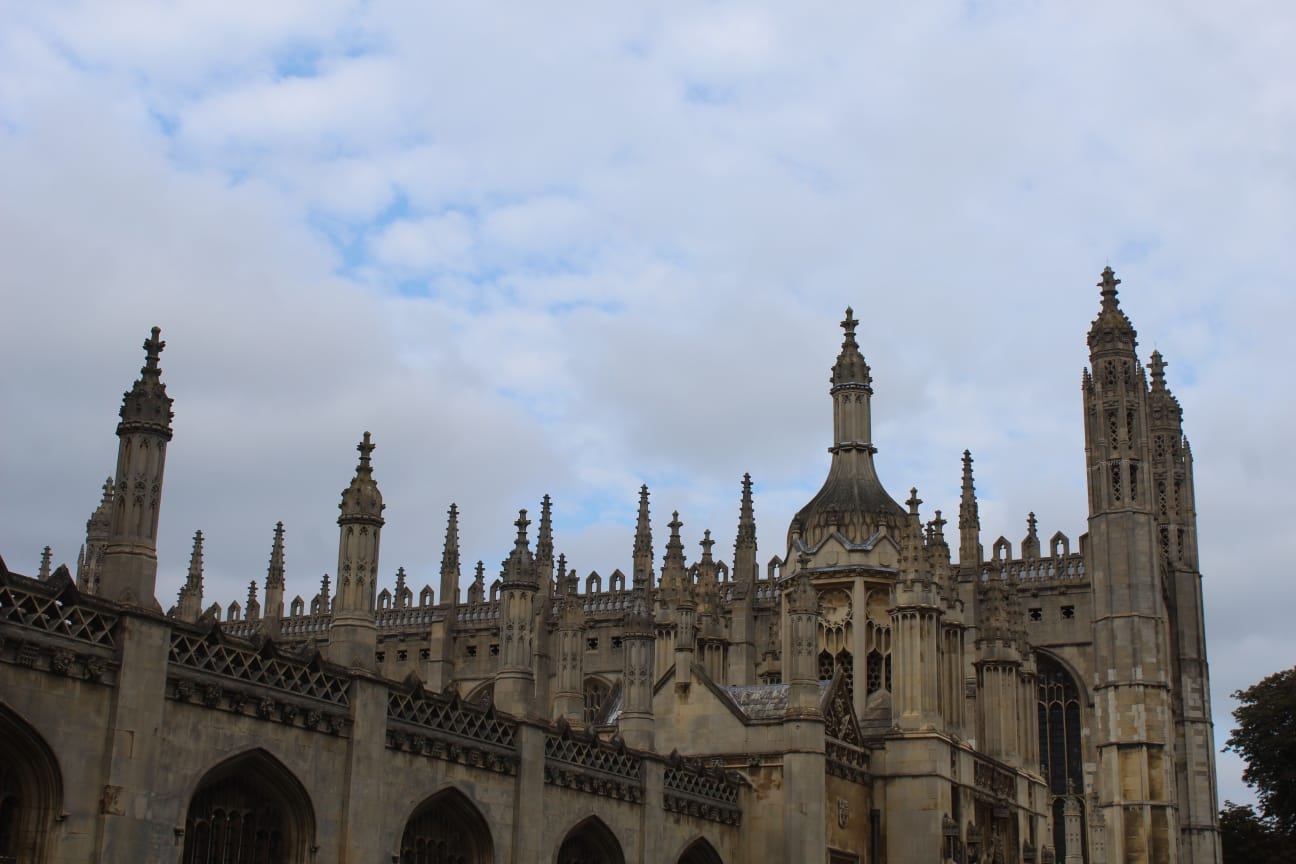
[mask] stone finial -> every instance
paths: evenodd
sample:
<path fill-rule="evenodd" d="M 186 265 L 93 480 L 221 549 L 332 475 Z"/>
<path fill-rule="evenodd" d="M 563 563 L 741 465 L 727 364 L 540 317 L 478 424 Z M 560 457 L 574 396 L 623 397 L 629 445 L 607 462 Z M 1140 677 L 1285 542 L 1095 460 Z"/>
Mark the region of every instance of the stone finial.
<path fill-rule="evenodd" d="M 159 361 L 161 352 L 166 348 L 166 342 L 160 339 L 161 328 L 155 325 L 151 330 L 150 338 L 145 340 L 143 347 L 146 353 L 146 360 L 145 365 L 141 370 L 141 374 L 160 375 Z"/>
<path fill-rule="evenodd" d="M 633 551 L 633 572 L 632 581 L 635 586 L 642 585 L 651 588 L 653 579 L 652 570 L 652 535 L 650 519 L 648 486 L 641 485 Z"/>
<path fill-rule="evenodd" d="M 845 319 L 841 323 L 844 333 L 842 347 L 832 371 L 831 382 L 835 386 L 850 384 L 862 385 L 871 392 L 871 372 L 860 350 L 856 337 L 856 331 L 859 321 L 854 318 L 852 308 L 847 306 Z"/>
<path fill-rule="evenodd" d="M 1137 334 L 1125 313 L 1120 308 L 1117 293 L 1117 286 L 1122 283 L 1115 275 L 1111 267 L 1107 265 L 1102 273 L 1101 280 L 1097 285 L 1101 290 L 1101 305 L 1099 314 L 1092 324 L 1088 339 L 1091 353 L 1105 349 L 1132 353 L 1135 347 Z"/>
<path fill-rule="evenodd" d="M 52 548 L 47 544 L 43 549 L 40 560 L 38 575 L 39 581 L 48 581 L 51 573 L 52 559 Z"/>
<path fill-rule="evenodd" d="M 1153 349 L 1148 366 L 1152 374 L 1152 389 L 1158 391 L 1162 391 L 1166 390 L 1165 374 L 1164 370 L 1170 364 L 1163 357 L 1160 351 Z"/>
<path fill-rule="evenodd" d="M 754 517 L 754 510 L 752 488 L 752 481 L 750 473 L 745 473 L 743 476 L 738 529 L 735 542 L 735 561 L 738 557 L 738 550 L 744 548 L 756 549 L 756 527 Z"/>
<path fill-rule="evenodd" d="M 702 552 L 701 561 L 707 564 L 713 563 L 712 549 L 715 543 L 711 538 L 711 533 L 710 529 L 705 529 L 703 539 L 698 543 L 702 548 Z"/>
<path fill-rule="evenodd" d="M 131 390 L 124 394 L 120 415 L 121 419 L 118 430 L 118 435 L 138 431 L 146 431 L 159 434 L 168 442 L 171 438 L 170 422 L 174 418 L 171 409 L 173 401 L 167 395 L 165 386 L 162 382 L 159 361 L 160 354 L 167 344 L 160 339 L 160 328 L 155 326 L 143 344 L 146 356 L 144 365 L 140 371 L 140 378 L 135 381 Z"/>
<path fill-rule="evenodd" d="M 448 604 L 456 602 L 461 571 L 461 562 L 459 542 L 458 509 L 456 503 L 451 503 L 448 512 L 440 571 L 441 591 L 441 603 Z"/>
<path fill-rule="evenodd" d="M 910 498 L 905 502 L 911 515 L 918 515 L 920 505 L 924 502 L 918 496 L 916 487 L 911 487 L 911 493 Z"/>
<path fill-rule="evenodd" d="M 367 430 L 357 448 L 360 454 L 355 474 L 348 487 L 343 492 L 339 508 L 341 512 L 339 523 L 356 521 L 379 525 L 383 524 L 382 512 L 385 508 L 379 488 L 373 477 L 371 455 L 376 446 L 372 442 L 371 435 Z"/>
<path fill-rule="evenodd" d="M 539 521 L 537 543 L 535 554 L 536 560 L 547 568 L 552 565 L 553 559 L 552 504 L 551 497 L 546 493 L 542 499 L 541 513 Z"/>
<path fill-rule="evenodd" d="M 397 571 L 395 585 L 395 599 L 394 604 L 395 608 L 404 608 L 407 604 L 406 600 L 407 596 L 407 576 L 404 566 L 399 566 Z"/>
<path fill-rule="evenodd" d="M 249 611 L 258 607 L 258 586 L 256 580 L 251 580 L 248 587 L 247 602 L 247 608 Z"/>
<path fill-rule="evenodd" d="M 1028 514 L 1027 522 L 1028 528 L 1028 532 L 1021 545 L 1022 553 L 1022 558 L 1030 560 L 1040 558 L 1040 543 L 1037 532 L 1038 522 L 1033 511 Z"/>
<path fill-rule="evenodd" d="M 485 597 L 485 589 L 484 576 L 485 570 L 483 561 L 477 560 L 475 567 L 475 573 L 473 581 L 469 587 L 468 599 L 470 603 L 480 603 L 484 601 Z"/>
<path fill-rule="evenodd" d="M 284 587 L 285 573 L 284 540 L 284 525 L 282 521 L 278 521 L 274 530 L 271 555 L 269 561 L 266 582 L 267 589 Z"/>
<path fill-rule="evenodd" d="M 960 530 L 959 563 L 965 566 L 977 564 L 981 558 L 981 549 L 979 537 L 980 525 L 978 505 L 973 478 L 973 459 L 969 450 L 965 450 L 962 459 L 963 473 L 958 525 Z"/>
<path fill-rule="evenodd" d="M 513 583 L 521 583 L 534 586 L 536 582 L 533 554 L 530 549 L 527 534 L 527 528 L 531 523 L 527 516 L 527 509 L 520 509 L 518 518 L 514 523 L 517 529 L 514 548 L 503 564 L 502 582 L 506 585 Z"/>

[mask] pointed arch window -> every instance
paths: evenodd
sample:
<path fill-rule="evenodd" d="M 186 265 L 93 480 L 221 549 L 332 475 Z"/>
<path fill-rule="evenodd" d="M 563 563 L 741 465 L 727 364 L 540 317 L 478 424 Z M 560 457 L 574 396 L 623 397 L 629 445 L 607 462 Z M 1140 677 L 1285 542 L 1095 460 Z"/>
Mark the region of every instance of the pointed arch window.
<path fill-rule="evenodd" d="M 182 864 L 301 864 L 307 860 L 308 850 L 313 844 L 315 831 L 313 810 L 304 789 L 285 767 L 265 751 L 257 750 L 230 759 L 208 772 L 193 795 L 186 815 Z"/>
<path fill-rule="evenodd" d="M 54 820 L 62 807 L 62 790 L 61 775 L 54 755 L 39 734 L 27 722 L 0 705 L 0 862 L 35 862 L 39 864 L 47 860 L 47 840 L 53 828 Z"/>
<path fill-rule="evenodd" d="M 625 859 L 619 843 L 609 828 L 596 817 L 590 817 L 572 829 L 565 838 L 559 850 L 557 864 L 625 864 Z"/>
<path fill-rule="evenodd" d="M 466 796 L 453 788 L 433 795 L 413 812 L 406 824 L 401 840 L 400 864 L 490 864 L 495 858 L 488 824 L 482 815 Z"/>
<path fill-rule="evenodd" d="M 594 724 L 598 719 L 610 692 L 610 687 L 600 679 L 591 677 L 586 679 L 584 684 L 583 719 L 586 725 Z"/>
<path fill-rule="evenodd" d="M 1038 715 L 1041 769 L 1052 797 L 1053 827 L 1053 843 L 1058 860 L 1063 860 L 1068 852 L 1066 841 L 1068 819 L 1080 821 L 1082 843 L 1087 833 L 1084 829 L 1083 770 L 1083 742 L 1081 736 L 1080 690 L 1071 674 L 1056 660 L 1041 654 L 1038 658 Z M 1087 850 L 1081 848 L 1082 861 L 1088 861 Z"/>

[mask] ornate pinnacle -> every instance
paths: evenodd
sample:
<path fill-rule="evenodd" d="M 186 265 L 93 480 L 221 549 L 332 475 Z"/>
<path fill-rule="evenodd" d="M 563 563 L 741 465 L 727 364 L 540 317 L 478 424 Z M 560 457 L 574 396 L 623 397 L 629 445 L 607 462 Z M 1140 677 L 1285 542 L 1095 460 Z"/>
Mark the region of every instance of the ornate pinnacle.
<path fill-rule="evenodd" d="M 527 518 L 527 510 L 524 508 L 519 510 L 519 517 L 514 523 L 518 530 L 517 536 L 515 540 L 515 548 L 521 550 L 529 547 L 529 543 L 527 536 L 527 527 L 532 523 Z"/>
<path fill-rule="evenodd" d="M 849 384 L 863 385 L 871 393 L 871 372 L 860 351 L 856 336 L 856 331 L 859 321 L 854 318 L 852 309 L 847 306 L 845 319 L 841 323 L 844 333 L 842 347 L 832 372 L 831 381 L 834 387 Z"/>
<path fill-rule="evenodd" d="M 1102 279 L 1097 285 L 1101 290 L 1101 307 L 1098 317 L 1094 320 L 1087 340 L 1092 352 L 1105 348 L 1132 353 L 1136 343 L 1136 333 L 1128 318 L 1119 306 L 1116 286 L 1120 285 L 1122 280 L 1116 278 L 1113 270 L 1108 266 L 1102 271 Z"/>
<path fill-rule="evenodd" d="M 841 325 L 845 333 L 845 338 L 848 343 L 855 343 L 855 330 L 859 323 L 853 316 L 853 311 L 852 307 L 848 306 L 845 311 L 846 316 Z"/>
<path fill-rule="evenodd" d="M 1152 389 L 1158 391 L 1166 390 L 1165 375 L 1164 371 L 1165 367 L 1169 365 L 1163 358 L 1159 350 L 1154 350 L 1151 355 L 1150 362 L 1148 366 L 1152 373 Z"/>
<path fill-rule="evenodd" d="M 406 572 L 404 567 L 400 566 L 397 571 L 395 584 L 398 609 L 400 605 L 400 600 L 403 596 L 406 588 Z"/>
<path fill-rule="evenodd" d="M 172 432 L 170 426 L 172 400 L 167 396 L 165 387 L 160 378 L 159 356 L 166 343 L 160 339 L 160 328 L 153 327 L 149 338 L 143 344 L 146 355 L 145 365 L 141 367 L 140 378 L 135 381 L 130 391 L 125 394 L 120 412 L 121 422 L 118 427 L 118 435 L 132 432 L 145 431 L 159 435 L 169 442 Z"/>
<path fill-rule="evenodd" d="M 735 560 L 739 549 L 749 548 L 753 550 L 756 548 L 756 529 L 754 514 L 751 477 L 749 473 L 745 473 L 743 479 L 739 521 L 735 544 Z"/>
<path fill-rule="evenodd" d="M 551 497 L 547 494 L 543 496 L 536 551 L 536 559 L 547 567 L 552 563 L 553 557 L 552 512 Z"/>
<path fill-rule="evenodd" d="M 258 588 L 255 580 L 251 580 L 249 583 L 247 598 L 247 611 L 253 609 L 257 604 Z"/>
<path fill-rule="evenodd" d="M 365 431 L 361 442 L 357 446 L 360 455 L 357 473 L 363 473 L 367 475 L 371 473 L 371 455 L 376 446 L 372 443 L 370 431 Z"/>
<path fill-rule="evenodd" d="M 1028 536 L 1032 538 L 1037 537 L 1037 518 L 1033 511 L 1028 514 L 1027 524 L 1028 522 Z"/>
<path fill-rule="evenodd" d="M 143 346 L 146 353 L 146 361 L 145 366 L 141 368 L 141 374 L 156 376 L 160 374 L 159 364 L 160 354 L 166 346 L 166 342 L 160 339 L 160 327 L 154 326 L 151 330 L 151 337 L 145 340 Z"/>
<path fill-rule="evenodd" d="M 641 486 L 634 547 L 634 553 L 636 557 L 643 555 L 651 556 L 652 537 L 650 521 L 649 500 L 649 492 L 646 484 Z"/>
<path fill-rule="evenodd" d="M 284 530 L 283 521 L 278 521 L 275 527 L 271 553 L 266 581 L 266 588 L 277 587 L 282 588 L 284 584 Z"/>
<path fill-rule="evenodd" d="M 41 581 L 45 581 L 49 579 L 51 571 L 52 559 L 52 548 L 47 544 L 43 549 L 40 562 L 38 577 Z"/>
<path fill-rule="evenodd" d="M 704 538 L 699 543 L 703 550 L 701 560 L 704 563 L 712 563 L 712 549 L 714 542 L 711 538 L 711 533 L 710 529 L 704 529 Z"/>
<path fill-rule="evenodd" d="M 379 525 L 383 525 L 382 512 L 385 508 L 380 491 L 372 473 L 371 454 L 375 448 L 370 432 L 366 431 L 357 447 L 360 455 L 355 474 L 347 488 L 343 492 L 339 508 L 342 512 L 339 518 L 339 525 L 349 522 L 361 521 Z"/>
<path fill-rule="evenodd" d="M 919 506 L 923 503 L 922 499 L 918 498 L 916 487 L 911 487 L 911 496 L 906 502 L 911 515 L 917 515 L 919 512 Z"/>
<path fill-rule="evenodd" d="M 443 554 L 441 564 L 441 573 L 443 577 L 452 576 L 457 585 L 460 569 L 460 559 L 457 504 L 453 503 L 449 507 Z M 449 602 L 446 598 L 442 597 L 444 602 Z"/>
<path fill-rule="evenodd" d="M 1101 281 L 1096 285 L 1102 289 L 1101 294 L 1105 304 L 1110 303 L 1115 304 L 1117 301 L 1117 293 L 1116 286 L 1120 285 L 1122 280 L 1115 278 L 1114 272 L 1110 266 L 1106 266 L 1101 275 Z"/>

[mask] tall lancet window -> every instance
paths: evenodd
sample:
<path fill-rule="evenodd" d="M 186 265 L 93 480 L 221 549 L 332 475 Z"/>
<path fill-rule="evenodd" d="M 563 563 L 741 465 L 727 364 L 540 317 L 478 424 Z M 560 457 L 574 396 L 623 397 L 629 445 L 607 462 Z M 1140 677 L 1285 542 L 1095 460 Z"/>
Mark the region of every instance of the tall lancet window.
<path fill-rule="evenodd" d="M 1087 835 L 1085 827 L 1083 764 L 1079 689 L 1070 673 L 1054 660 L 1044 655 L 1038 655 L 1038 715 L 1041 769 L 1052 796 L 1053 842 L 1058 862 L 1064 860 L 1068 852 L 1079 851 L 1084 861 L 1088 861 L 1085 839 Z M 1068 850 L 1067 837 L 1080 841 L 1081 850 Z"/>

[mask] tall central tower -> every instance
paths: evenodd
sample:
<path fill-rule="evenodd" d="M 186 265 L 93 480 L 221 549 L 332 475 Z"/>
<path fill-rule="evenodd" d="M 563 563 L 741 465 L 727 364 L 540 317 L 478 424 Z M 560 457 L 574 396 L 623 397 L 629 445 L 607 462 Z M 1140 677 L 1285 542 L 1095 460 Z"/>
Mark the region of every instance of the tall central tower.
<path fill-rule="evenodd" d="M 1151 485 L 1147 381 L 1136 355 L 1136 332 L 1116 300 L 1119 281 L 1107 267 L 1101 280 L 1101 309 L 1089 332 L 1090 366 L 1083 377 L 1090 539 L 1087 566 L 1093 589 L 1094 692 L 1098 766 L 1095 786 L 1107 831 L 1106 846 L 1111 862 L 1169 864 L 1178 860 L 1178 816 L 1175 806 L 1175 733 L 1171 687 L 1170 618 L 1158 558 L 1157 525 Z"/>

